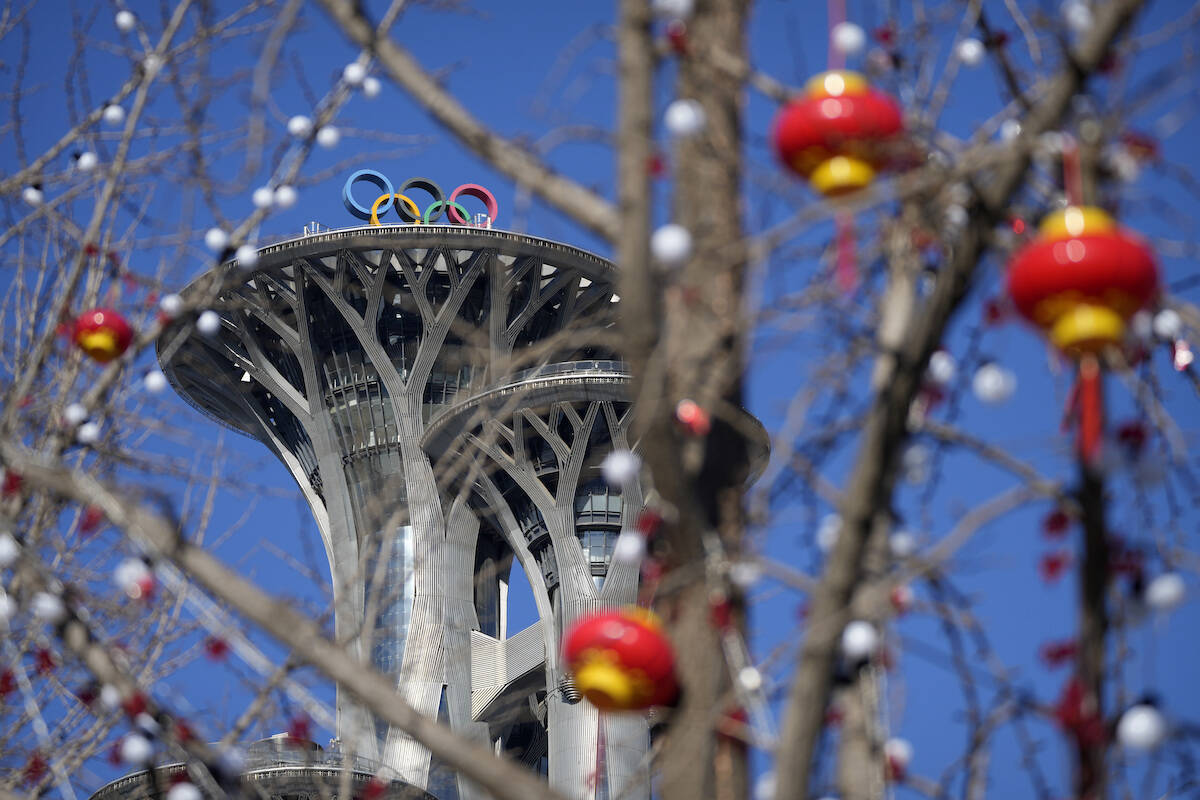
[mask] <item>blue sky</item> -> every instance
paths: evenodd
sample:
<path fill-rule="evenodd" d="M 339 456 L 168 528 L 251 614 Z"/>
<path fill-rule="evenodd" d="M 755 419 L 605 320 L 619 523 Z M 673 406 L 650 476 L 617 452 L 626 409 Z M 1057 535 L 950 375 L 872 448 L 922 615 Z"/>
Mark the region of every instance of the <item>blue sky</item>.
<path fill-rule="evenodd" d="M 416 5 L 403 18 L 396 34 L 472 111 L 502 134 L 536 139 L 559 125 L 611 126 L 614 115 L 614 48 L 603 27 L 612 23 L 612 3 L 474 2 L 477 13 L 434 13 Z M 1052 372 L 1042 341 L 1015 321 L 978 332 L 981 302 L 1000 291 L 1001 265 L 993 259 L 952 327 L 946 345 L 960 359 L 959 398 L 952 413 L 955 423 L 1059 479 L 1070 478 L 1069 442 L 1057 428 L 1070 381 L 1066 371 Z M 464 150 L 387 84 L 375 101 L 356 96 L 338 118 L 344 135 L 338 149 L 315 152 L 296 208 L 273 214 L 260 230 L 264 239 L 296 235 L 310 219 L 335 227 L 357 224 L 341 206 L 341 185 L 352 168 L 375 167 L 397 184 L 412 176 L 428 176 L 447 188 L 472 181 L 490 187 L 501 201 L 499 227 L 514 226 L 513 187 Z M 1052 702 L 1067 676 L 1038 662 L 1038 646 L 1073 632 L 1074 585 L 1071 576 L 1049 586 L 1037 576 L 1037 560 L 1052 548 L 1039 533 L 1045 503 L 1006 516 L 979 532 L 955 560 L 952 578 L 1018 684 L 1044 703 Z M 219 430 L 175 397 L 155 401 L 155 411 L 203 438 L 225 437 L 231 470 L 278 491 L 258 496 L 227 490 L 217 508 L 214 531 L 241 524 L 217 551 L 280 592 L 316 597 L 316 590 L 272 554 L 267 543 L 320 563 L 314 525 L 284 470 L 258 444 Z M 918 610 L 893 628 L 905 652 L 887 684 L 891 729 L 916 743 L 913 771 L 933 778 L 962 752 L 962 699 L 946 658 L 947 644 L 934 619 Z M 1196 721 L 1200 700 L 1190 678 L 1196 657 L 1197 604 L 1189 602 L 1149 634 L 1147 625 L 1130 632 L 1125 684 L 1132 695 L 1153 688 L 1173 719 Z M 926 544 L 944 535 L 962 513 L 1015 484 L 1013 479 L 967 454 L 936 460 L 937 488 L 930 499 L 924 486 L 901 487 L 896 505 L 905 525 Z M 763 70 L 796 86 L 825 63 L 825 20 L 819 7 L 771 0 L 759 3 L 751 31 L 753 62 Z M 288 71 L 272 94 L 272 136 L 280 137 L 287 116 L 312 112 L 302 82 L 320 96 L 355 55 L 318 10 L 304 9 L 304 29 L 288 42 Z M 835 338 L 818 325 L 799 333 L 769 336 L 774 347 L 756 347 L 747 384 L 749 408 L 774 431 L 792 394 L 812 380 L 811 367 Z M 751 92 L 746 115 L 748 157 L 747 218 L 755 230 L 815 201 L 802 185 L 782 179 L 765 143 L 775 103 Z M 59 32 L 49 3 L 34 9 L 30 77 L 43 87 L 22 106 L 32 153 L 54 140 L 65 125 Z M 1150 236 L 1194 243 L 1198 200 L 1165 170 L 1149 169 L 1122 194 L 1122 221 Z M 1144 545 L 1165 534 L 1192 548 L 1196 516 L 1189 483 L 1174 484 L 1182 508 L 1170 517 L 1158 493 L 1142 502 L 1127 471 L 1113 476 L 1111 516 L 1113 531 Z M 756 534 L 762 553 L 811 572 L 820 565 L 812 534 L 827 509 L 797 496 L 780 501 L 774 525 Z M 184 222 L 197 233 L 184 253 L 144 245 L 130 254 L 142 270 L 168 258 L 170 278 L 182 285 L 207 267 L 201 234 L 214 220 L 208 209 L 180 205 L 164 173 L 154 199 L 165 223 Z M 1173 89 L 1133 115 L 1132 128 L 1163 132 L 1179 114 L 1179 128 L 1161 142 L 1166 162 L 1197 169 L 1195 98 Z M 959 75 L 940 126 L 961 138 L 1002 107 L 997 73 L 989 64 Z M 795 636 L 798 596 L 764 580 L 754 589 L 755 650 L 760 656 Z M 127 74 L 128 62 L 104 46 L 118 41 L 110 7 L 101 7 L 88 33 L 89 88 L 96 99 L 114 91 Z M 607 145 L 587 141 L 560 146 L 547 156 L 562 171 L 610 196 L 613 192 L 612 152 Z M 1158 353 L 1151 371 L 1189 446 L 1194 442 L 1195 393 Z M 234 220 L 250 212 L 249 190 L 267 180 L 266 172 L 246 176 L 235 148 L 215 161 L 231 190 L 217 193 L 221 214 Z M 1018 391 L 1004 406 L 982 406 L 969 391 L 970 372 L 985 358 L 995 359 L 1017 373 Z M 181 673 L 176 684 L 192 683 L 190 703 L 235 716 L 245 689 L 213 681 L 204 663 Z M 998 736 L 991 775 L 993 797 L 1021 796 L 1031 792 L 1010 731 Z M 808 285 L 817 267 L 811 260 L 778 258 L 757 275 L 768 302 Z M 1057 796 L 1067 793 L 1069 766 L 1058 735 L 1044 723 L 1031 723 L 1041 764 Z M 606 252 L 596 239 L 535 204 L 522 221 L 525 231 Z M 1180 63 L 1178 42 L 1144 55 L 1127 73 L 1126 99 L 1159 69 Z M 246 112 L 241 80 L 208 104 L 208 119 L 236 123 Z M 214 57 L 216 74 L 236 77 L 253 65 L 254 53 L 237 43 Z M 1138 28 L 1150 31 L 1190 8 L 1190 2 L 1155 3 Z M 832 449 L 827 475 L 841 482 L 854 451 L 850 437 Z M 393 146 L 355 133 L 365 129 L 425 138 L 421 146 Z M 1113 420 L 1130 416 L 1128 389 L 1114 380 L 1108 384 Z M 848 16 L 870 30 L 883 22 L 880 9 L 851 1 Z M 868 326 L 868 310 L 853 300 L 822 313 Z M 1188 258 L 1162 257 L 1168 283 L 1195 274 Z M 795 244 L 806 247 L 829 239 L 828 225 L 804 233 Z M 957 17 L 938 26 L 943 64 Z M 655 197 L 664 222 L 668 216 L 670 184 L 663 180 Z M 986 4 L 995 23 L 1016 34 L 1000 3 Z M 672 99 L 669 63 L 658 86 L 661 107 Z M 17 163 L 10 142 L 0 142 L 0 162 L 7 171 Z M 130 5 L 159 29 L 156 5 Z M 0 46 L 5 61 L 16 58 L 13 37 Z M 174 98 L 161 97 L 153 108 L 172 114 Z M 533 616 L 517 595 L 513 618 Z M 860 409 L 867 399 L 865 388 L 845 406 Z M 859 229 L 870 234 L 877 220 L 865 214 Z M 1017 39 L 1011 46 L 1019 63 L 1027 60 Z M 160 443 L 165 452 L 181 454 L 179 444 Z M 787 663 L 770 675 L 786 681 Z M 77 215 L 88 212 L 86 199 L 74 205 Z"/>

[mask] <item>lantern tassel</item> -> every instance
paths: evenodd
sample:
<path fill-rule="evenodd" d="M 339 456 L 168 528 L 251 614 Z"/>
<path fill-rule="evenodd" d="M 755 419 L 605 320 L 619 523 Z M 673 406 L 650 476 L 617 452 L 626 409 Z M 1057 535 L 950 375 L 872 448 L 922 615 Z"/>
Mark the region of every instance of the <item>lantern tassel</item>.
<path fill-rule="evenodd" d="M 853 224 L 853 216 L 847 213 L 839 213 L 836 217 L 836 256 L 835 279 L 839 288 L 845 293 L 850 293 L 856 288 L 858 281 Z"/>
<path fill-rule="evenodd" d="M 1079 454 L 1084 464 L 1089 467 L 1095 466 L 1100 455 L 1103 434 L 1104 418 L 1102 373 L 1098 360 L 1090 355 L 1081 360 L 1079 367 L 1076 399 L 1078 414 L 1079 434 L 1078 438 Z"/>

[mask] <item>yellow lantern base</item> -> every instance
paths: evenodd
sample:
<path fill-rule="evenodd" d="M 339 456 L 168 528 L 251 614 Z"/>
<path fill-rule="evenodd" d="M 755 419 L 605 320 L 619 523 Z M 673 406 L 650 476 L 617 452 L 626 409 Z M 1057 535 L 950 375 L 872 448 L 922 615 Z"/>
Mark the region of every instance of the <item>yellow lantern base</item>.
<path fill-rule="evenodd" d="M 599 709 L 608 710 L 628 709 L 632 706 L 636 692 L 636 684 L 633 678 L 619 667 L 605 659 L 594 659 L 576 670 L 574 677 L 576 687 L 587 700 Z"/>
<path fill-rule="evenodd" d="M 850 156 L 837 156 L 820 163 L 809 177 L 810 185 L 818 192 L 825 196 L 835 196 L 863 189 L 872 183 L 876 174 L 874 168 L 867 162 Z"/>
<path fill-rule="evenodd" d="M 1073 354 L 1097 353 L 1112 345 L 1120 342 L 1124 334 L 1125 322 L 1121 315 L 1107 307 L 1087 304 L 1078 304 L 1057 318 L 1049 331 L 1049 337 L 1053 344 L 1065 352 Z"/>
<path fill-rule="evenodd" d="M 110 361 L 118 355 L 117 337 L 112 331 L 105 329 L 101 329 L 79 334 L 77 341 L 86 354 L 95 360 L 104 363 Z"/>

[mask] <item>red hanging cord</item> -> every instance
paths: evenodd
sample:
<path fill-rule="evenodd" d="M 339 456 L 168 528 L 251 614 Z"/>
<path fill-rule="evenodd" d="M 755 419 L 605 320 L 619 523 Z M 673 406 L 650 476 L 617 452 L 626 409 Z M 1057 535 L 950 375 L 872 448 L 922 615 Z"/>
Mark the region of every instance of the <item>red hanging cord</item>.
<path fill-rule="evenodd" d="M 849 293 L 856 288 L 858 281 L 853 222 L 853 215 L 846 212 L 840 212 L 835 216 L 836 238 L 836 256 L 835 279 L 839 288 L 845 293 Z"/>
<path fill-rule="evenodd" d="M 845 63 L 845 55 L 834 46 L 832 38 L 834 28 L 839 24 L 845 21 L 845 5 L 844 0 L 828 0 L 828 71 L 844 69 Z"/>
<path fill-rule="evenodd" d="M 1086 466 L 1095 466 L 1100 455 L 1104 423 L 1103 392 L 1102 373 L 1098 359 L 1093 355 L 1086 355 L 1079 363 L 1076 403 L 1077 403 L 1079 432 L 1078 438 L 1079 456 Z"/>

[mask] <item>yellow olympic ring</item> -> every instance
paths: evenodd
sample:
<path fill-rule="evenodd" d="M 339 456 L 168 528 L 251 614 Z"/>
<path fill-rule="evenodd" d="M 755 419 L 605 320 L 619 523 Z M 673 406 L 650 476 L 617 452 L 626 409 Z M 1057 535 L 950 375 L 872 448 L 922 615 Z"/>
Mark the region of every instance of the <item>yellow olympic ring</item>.
<path fill-rule="evenodd" d="M 375 200 L 370 211 L 370 225 L 380 226 L 381 223 L 378 218 L 378 210 L 381 204 L 391 198 L 405 202 L 416 220 L 415 224 L 422 224 L 420 210 L 412 199 L 402 194 L 392 194 L 384 193 Z"/>

